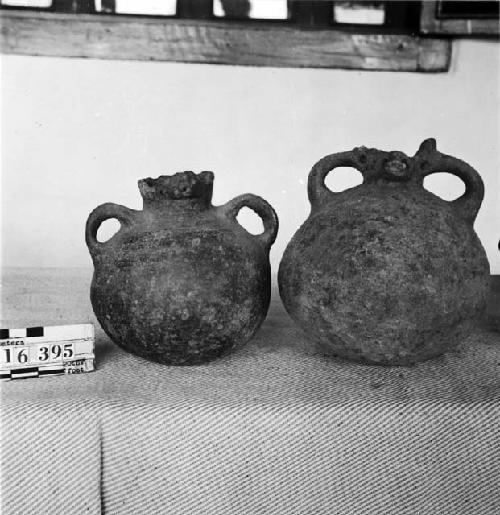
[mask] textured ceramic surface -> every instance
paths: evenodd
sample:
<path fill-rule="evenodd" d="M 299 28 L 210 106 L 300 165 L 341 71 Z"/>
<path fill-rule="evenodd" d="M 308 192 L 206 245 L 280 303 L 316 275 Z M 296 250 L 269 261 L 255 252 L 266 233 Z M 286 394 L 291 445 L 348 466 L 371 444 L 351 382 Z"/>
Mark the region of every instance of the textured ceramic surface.
<path fill-rule="evenodd" d="M 207 362 L 248 341 L 258 329 L 266 316 L 270 300 L 270 274 L 269 251 L 278 231 L 278 218 L 271 206 L 261 198 L 250 194 L 242 195 L 221 206 L 211 206 L 213 176 L 212 172 L 183 173 L 138 181 L 144 204 L 143 211 L 138 211 L 110 203 L 99 206 L 89 216 L 86 228 L 86 241 L 94 263 L 94 275 L 91 288 L 91 301 L 98 320 L 111 339 L 124 349 L 151 360 L 167 364 L 183 365 Z M 247 232 L 235 219 L 239 211 L 244 205 L 252 209 L 263 219 L 264 233 L 255 236 Z M 108 218 L 117 218 L 122 228 L 106 243 L 97 242 L 96 235 L 100 224 Z"/>
<path fill-rule="evenodd" d="M 327 156 L 318 162 L 310 172 L 308 185 L 311 213 L 289 244 L 281 262 L 278 277 L 281 297 L 289 314 L 319 346 L 323 353 L 366 363 L 390 365 L 407 365 L 436 356 L 458 344 L 484 310 L 488 291 L 489 267 L 485 252 L 473 229 L 473 224 L 484 195 L 483 183 L 478 173 L 465 162 L 437 151 L 434 140 L 426 140 L 413 158 L 399 152 L 386 152 L 362 147 L 350 151 Z M 467 187 L 464 195 L 450 203 L 423 189 L 423 179 L 436 172 L 448 172 L 461 178 Z M 325 186 L 324 179 L 332 169 L 343 166 L 352 167 L 363 173 L 363 184 L 335 194 Z"/>

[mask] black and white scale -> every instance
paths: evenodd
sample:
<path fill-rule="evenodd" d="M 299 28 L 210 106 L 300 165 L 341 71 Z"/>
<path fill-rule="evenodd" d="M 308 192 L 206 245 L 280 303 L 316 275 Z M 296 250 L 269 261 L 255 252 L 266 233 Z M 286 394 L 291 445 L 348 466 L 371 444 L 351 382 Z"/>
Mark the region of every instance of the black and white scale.
<path fill-rule="evenodd" d="M 94 326 L 90 324 L 78 324 L 74 325 L 52 326 L 41 326 L 19 329 L 0 329 L 0 380 L 7 380 L 65 374 L 79 374 L 93 371 L 95 358 L 94 349 Z"/>

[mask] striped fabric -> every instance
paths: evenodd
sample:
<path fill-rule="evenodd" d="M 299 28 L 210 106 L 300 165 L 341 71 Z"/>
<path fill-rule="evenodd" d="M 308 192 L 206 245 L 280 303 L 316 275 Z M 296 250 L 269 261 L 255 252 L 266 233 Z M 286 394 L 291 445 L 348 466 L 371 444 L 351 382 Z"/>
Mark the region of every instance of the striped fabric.
<path fill-rule="evenodd" d="M 286 315 L 275 292 L 270 314 L 254 340 L 234 354 L 205 366 L 185 368 L 156 365 L 121 351 L 98 330 L 96 336 L 96 371 L 88 374 L 2 382 L 2 492 L 2 514 L 215 514 L 219 515 L 444 514 L 497 515 L 500 511 L 500 334 L 481 327 L 452 354 L 409 368 L 368 367 L 329 359 L 317 355 Z M 88 293 L 90 276 L 87 271 L 51 270 L 14 271 L 4 275 L 2 325 L 9 327 L 92 322 Z"/>

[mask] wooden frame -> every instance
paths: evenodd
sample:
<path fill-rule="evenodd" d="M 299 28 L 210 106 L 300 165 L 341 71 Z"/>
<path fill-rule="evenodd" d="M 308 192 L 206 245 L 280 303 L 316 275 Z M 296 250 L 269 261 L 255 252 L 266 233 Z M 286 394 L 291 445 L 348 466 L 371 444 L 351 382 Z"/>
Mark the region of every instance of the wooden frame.
<path fill-rule="evenodd" d="M 271 23 L 248 23 L 170 18 L 61 13 L 9 9 L 0 11 L 2 53 L 9 54 L 166 61 L 285 67 L 307 67 L 397 71 L 440 72 L 449 70 L 451 42 L 447 40 L 417 37 L 412 35 L 355 33 L 333 29 L 313 30 Z"/>
<path fill-rule="evenodd" d="M 437 16 L 439 1 L 435 0 L 427 0 L 422 2 L 421 19 L 421 24 L 420 29 L 422 34 L 437 35 L 478 36 L 498 36 L 500 33 L 500 24 L 498 19 L 476 18 L 465 19 L 463 18 L 440 18 Z"/>

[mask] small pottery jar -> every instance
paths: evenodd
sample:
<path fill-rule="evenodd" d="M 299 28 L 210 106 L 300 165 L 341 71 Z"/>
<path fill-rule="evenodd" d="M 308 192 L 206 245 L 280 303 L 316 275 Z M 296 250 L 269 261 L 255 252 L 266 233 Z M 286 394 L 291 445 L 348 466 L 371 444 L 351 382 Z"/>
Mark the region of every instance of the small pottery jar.
<path fill-rule="evenodd" d="M 281 261 L 278 278 L 281 298 L 290 315 L 318 345 L 323 353 L 365 363 L 389 365 L 407 365 L 439 355 L 459 343 L 485 308 L 489 277 L 489 266 L 484 249 L 472 227 L 484 195 L 483 183 L 477 172 L 465 162 L 437 151 L 435 141 L 430 139 L 423 142 L 417 154 L 411 158 L 400 152 L 386 152 L 362 147 L 324 157 L 311 170 L 307 187 L 312 212 L 290 242 Z M 465 194 L 449 203 L 423 188 L 423 179 L 436 172 L 446 172 L 456 175 L 465 183 Z M 333 168 L 347 166 L 359 170 L 364 178 L 362 185 L 337 193 L 332 192 L 325 186 L 324 179 Z"/>
<path fill-rule="evenodd" d="M 139 211 L 111 203 L 101 205 L 90 214 L 86 226 L 86 240 L 95 268 L 91 289 L 91 302 L 98 321 L 111 339 L 122 348 L 145 358 L 165 364 L 180 365 L 198 364 L 212 360 L 245 343 L 255 334 L 266 316 L 270 300 L 270 275 L 269 252 L 278 230 L 278 219 L 272 207 L 260 197 L 249 194 L 239 196 L 222 206 L 212 206 L 213 172 L 195 173 L 188 171 L 170 176 L 140 180 L 138 184 L 143 200 L 143 210 Z M 259 235 L 251 235 L 235 220 L 239 211 L 244 205 L 254 210 L 263 220 L 264 232 Z M 111 218 L 118 219 L 122 228 L 105 243 L 98 242 L 96 236 L 100 223 Z"/>

